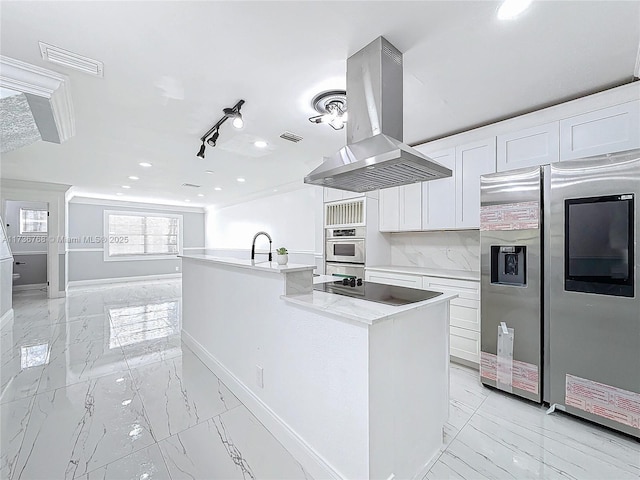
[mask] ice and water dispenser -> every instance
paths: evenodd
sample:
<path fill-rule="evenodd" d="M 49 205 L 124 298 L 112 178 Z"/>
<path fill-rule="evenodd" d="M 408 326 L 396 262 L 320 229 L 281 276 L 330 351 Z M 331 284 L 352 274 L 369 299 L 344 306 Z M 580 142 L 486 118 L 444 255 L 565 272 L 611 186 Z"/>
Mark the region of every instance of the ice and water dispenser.
<path fill-rule="evenodd" d="M 527 281 L 526 246 L 494 246 L 491 246 L 491 283 L 498 285 L 526 286 Z"/>

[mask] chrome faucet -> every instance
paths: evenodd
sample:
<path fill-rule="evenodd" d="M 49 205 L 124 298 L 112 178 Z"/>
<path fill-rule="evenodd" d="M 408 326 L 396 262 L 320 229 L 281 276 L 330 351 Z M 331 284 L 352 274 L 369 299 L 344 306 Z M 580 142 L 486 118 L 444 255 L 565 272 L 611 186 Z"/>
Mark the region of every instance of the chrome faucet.
<path fill-rule="evenodd" d="M 272 251 L 271 253 L 272 247 L 272 240 L 269 234 L 263 231 L 259 231 L 254 235 L 252 244 L 251 255 L 251 260 L 255 260 L 255 245 L 257 237 L 261 235 L 265 235 L 268 239 L 270 244 L 268 256 L 268 261 L 271 262 L 272 260 Z"/>

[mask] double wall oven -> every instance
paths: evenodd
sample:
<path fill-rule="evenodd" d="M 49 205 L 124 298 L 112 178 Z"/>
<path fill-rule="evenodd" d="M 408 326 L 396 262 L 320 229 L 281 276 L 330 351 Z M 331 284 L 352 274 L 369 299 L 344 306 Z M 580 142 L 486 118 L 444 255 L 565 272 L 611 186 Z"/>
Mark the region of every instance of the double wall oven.
<path fill-rule="evenodd" d="M 365 241 L 366 227 L 362 226 L 345 226 L 336 228 L 326 228 L 325 233 L 325 271 L 327 275 L 364 277 L 365 253 Z"/>

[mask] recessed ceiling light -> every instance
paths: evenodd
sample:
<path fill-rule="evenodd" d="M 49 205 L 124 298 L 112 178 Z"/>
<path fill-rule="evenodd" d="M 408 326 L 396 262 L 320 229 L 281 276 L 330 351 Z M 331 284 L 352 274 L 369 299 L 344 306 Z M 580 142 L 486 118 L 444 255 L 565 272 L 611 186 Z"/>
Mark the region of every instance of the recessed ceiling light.
<path fill-rule="evenodd" d="M 139 165 L 143 167 L 152 167 L 152 164 L 147 162 L 140 162 Z"/>
<path fill-rule="evenodd" d="M 268 146 L 267 142 L 262 140 L 259 140 L 254 142 L 254 146 L 255 146 L 258 148 L 265 148 Z"/>
<path fill-rule="evenodd" d="M 188 199 L 183 200 L 186 202 L 190 202 L 192 200 Z"/>
<path fill-rule="evenodd" d="M 120 196 L 124 194 L 122 192 L 118 192 L 117 191 L 116 195 Z"/>
<path fill-rule="evenodd" d="M 214 171 L 209 170 L 205 170 L 205 173 L 208 174 L 214 174 Z"/>
<path fill-rule="evenodd" d="M 276 192 L 279 190 L 276 188 L 272 190 L 274 191 L 272 192 Z"/>
<path fill-rule="evenodd" d="M 133 180 L 139 180 L 139 177 L 135 176 L 129 176 L 128 179 Z"/>
<path fill-rule="evenodd" d="M 128 189 L 132 188 L 131 187 L 127 185 L 122 185 L 121 188 Z"/>
<path fill-rule="evenodd" d="M 198 197 L 204 197 L 205 195 L 201 193 L 197 194 Z"/>
<path fill-rule="evenodd" d="M 528 8 L 532 2 L 532 0 L 504 0 L 497 12 L 497 18 L 501 20 L 510 20 L 515 18 Z"/>
<path fill-rule="evenodd" d="M 215 187 L 214 190 L 216 191 L 220 191 L 223 189 L 220 187 Z"/>
<path fill-rule="evenodd" d="M 239 177 L 237 178 L 237 182 L 243 183 L 244 181 L 245 183 L 245 178 Z"/>

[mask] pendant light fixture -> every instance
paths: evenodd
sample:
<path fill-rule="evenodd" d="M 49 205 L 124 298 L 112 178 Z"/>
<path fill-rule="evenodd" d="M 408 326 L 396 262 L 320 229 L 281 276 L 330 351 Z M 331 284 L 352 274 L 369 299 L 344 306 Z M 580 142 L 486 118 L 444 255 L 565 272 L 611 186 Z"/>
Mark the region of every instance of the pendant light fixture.
<path fill-rule="evenodd" d="M 242 115 L 240 112 L 241 107 L 245 102 L 244 100 L 240 100 L 232 107 L 223 109 L 224 116 L 213 125 L 200 139 L 202 144 L 196 156 L 205 159 L 205 150 L 206 146 L 205 143 L 214 148 L 219 137 L 219 128 L 227 119 L 232 118 L 232 123 L 235 128 L 242 128 L 244 124 Z"/>

